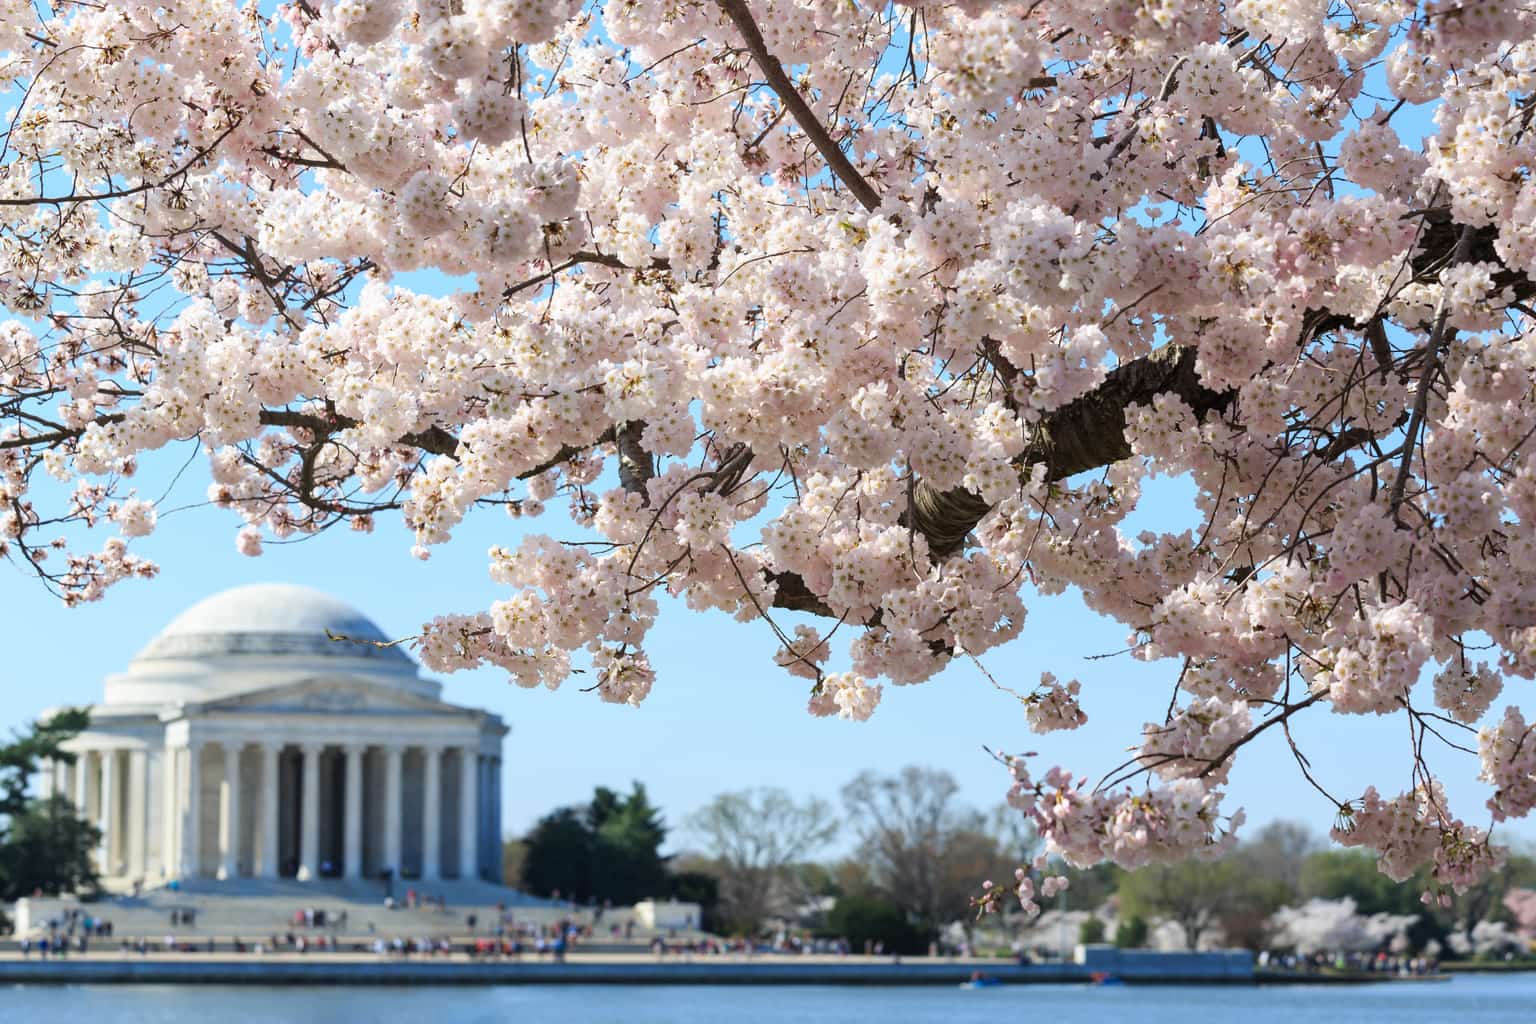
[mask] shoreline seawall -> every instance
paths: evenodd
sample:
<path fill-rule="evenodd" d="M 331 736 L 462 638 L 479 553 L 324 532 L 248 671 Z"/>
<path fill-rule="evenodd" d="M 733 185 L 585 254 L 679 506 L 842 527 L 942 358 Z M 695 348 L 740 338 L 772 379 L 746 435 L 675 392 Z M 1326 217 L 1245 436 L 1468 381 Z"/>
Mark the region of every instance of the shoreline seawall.
<path fill-rule="evenodd" d="M 1104 973 L 1080 964 L 1017 964 L 994 960 L 770 960 L 659 960 L 635 957 L 591 957 L 566 961 L 498 961 L 463 958 L 383 958 L 367 954 L 260 955 L 180 954 L 174 956 L 97 954 L 60 959 L 0 958 L 0 985 L 18 984 L 419 985 L 760 985 L 953 986 L 967 981 L 977 972 L 1004 984 L 1089 984 Z M 1115 979 L 1130 984 L 1236 985 L 1329 981 L 1324 977 L 1278 977 L 1252 971 L 1116 971 Z"/>
<path fill-rule="evenodd" d="M 385 986 L 396 985 L 715 985 L 956 986 L 979 976 L 1004 985 L 1084 985 L 1107 979 L 1126 984 L 1224 986 L 1372 983 L 1406 980 L 1446 980 L 1447 974 L 1405 976 L 1383 971 L 1284 971 L 1256 967 L 1252 955 L 1239 951 L 1194 954 L 1115 950 L 1111 947 L 1086 947 L 1075 962 L 1021 964 L 999 958 L 907 958 L 821 955 L 781 956 L 656 956 L 627 953 L 577 952 L 560 961 L 532 957 L 509 959 L 463 954 L 387 956 L 362 951 L 243 953 L 221 951 L 142 954 L 108 949 L 56 958 L 0 951 L 0 986 L 109 984 Z"/>

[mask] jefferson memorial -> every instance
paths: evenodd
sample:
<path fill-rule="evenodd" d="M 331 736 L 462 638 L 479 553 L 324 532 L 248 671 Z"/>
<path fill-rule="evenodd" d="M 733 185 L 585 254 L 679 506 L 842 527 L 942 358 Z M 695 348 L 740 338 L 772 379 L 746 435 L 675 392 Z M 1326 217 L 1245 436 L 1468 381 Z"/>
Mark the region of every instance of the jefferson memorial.
<path fill-rule="evenodd" d="M 179 615 L 134 658 L 125 672 L 107 678 L 103 703 L 90 707 L 90 729 L 65 745 L 76 757 L 75 764 L 54 763 L 45 771 L 44 788 L 67 795 L 103 833 L 97 868 L 112 889 L 198 878 L 405 878 L 500 881 L 501 750 L 508 729 L 496 715 L 441 701 L 441 683 L 430 679 L 362 613 L 337 599 L 298 585 L 262 584 L 235 588 L 203 600 Z"/>

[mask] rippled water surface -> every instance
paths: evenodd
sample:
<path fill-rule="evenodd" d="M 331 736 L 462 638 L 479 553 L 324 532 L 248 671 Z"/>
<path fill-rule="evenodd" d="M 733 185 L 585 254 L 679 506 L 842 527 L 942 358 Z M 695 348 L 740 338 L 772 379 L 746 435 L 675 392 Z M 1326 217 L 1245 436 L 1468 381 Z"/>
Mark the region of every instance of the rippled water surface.
<path fill-rule="evenodd" d="M 125 1024 L 234 1024 L 396 1020 L 456 1024 L 547 1022 L 551 1024 L 693 1024 L 779 1022 L 806 1024 L 933 1022 L 952 1024 L 1135 1022 L 1146 1024 L 1235 1021 L 1248 1024 L 1465 1022 L 1469 1024 L 1530 1024 L 1536 1020 L 1536 975 L 1458 977 L 1453 981 L 1282 987 L 1010 986 L 972 991 L 949 988 L 686 986 L 326 987 L 16 986 L 0 989 L 0 1022 L 85 1020 Z"/>

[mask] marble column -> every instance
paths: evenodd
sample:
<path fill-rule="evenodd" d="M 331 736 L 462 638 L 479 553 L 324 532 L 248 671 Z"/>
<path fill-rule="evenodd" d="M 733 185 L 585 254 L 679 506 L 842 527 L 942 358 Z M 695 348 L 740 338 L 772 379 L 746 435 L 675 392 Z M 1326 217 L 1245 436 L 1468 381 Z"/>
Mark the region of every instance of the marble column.
<path fill-rule="evenodd" d="M 492 829 L 491 817 L 489 812 L 490 776 L 489 768 L 490 758 L 482 755 L 478 757 L 477 822 L 479 841 L 478 845 L 480 861 L 486 871 L 488 880 L 496 880 L 490 854 L 490 837 Z"/>
<path fill-rule="evenodd" d="M 239 877 L 240 829 L 241 812 L 240 743 L 225 740 L 223 744 L 223 776 L 220 788 L 220 834 L 219 838 L 220 860 L 217 877 L 221 879 L 231 879 Z"/>
<path fill-rule="evenodd" d="M 316 879 L 319 875 L 320 756 L 322 749 L 321 744 L 307 743 L 302 746 L 303 759 L 302 774 L 300 861 L 297 877 L 301 882 Z"/>
<path fill-rule="evenodd" d="M 279 878 L 281 867 L 279 860 L 279 759 L 281 744 L 269 742 L 261 744 L 260 854 L 258 872 L 261 878 L 274 879 Z"/>
<path fill-rule="evenodd" d="M 101 841 L 98 863 L 99 871 L 103 876 L 114 877 L 120 874 L 118 859 L 118 826 L 117 799 L 118 789 L 116 767 L 118 751 L 107 750 L 100 753 L 101 774 L 100 779 L 98 827 L 101 833 Z"/>
<path fill-rule="evenodd" d="M 501 852 L 502 834 L 502 759 L 497 755 L 491 759 L 491 806 L 493 845 L 495 851 L 493 861 L 494 878 L 501 884 L 508 884 L 502 874 L 502 856 Z"/>
<path fill-rule="evenodd" d="M 397 878 L 401 877 L 402 859 L 402 773 L 403 749 L 398 746 L 387 746 L 383 751 L 385 763 L 385 785 L 383 823 L 384 841 L 383 866 Z"/>
<path fill-rule="evenodd" d="M 129 876 L 136 879 L 143 879 L 148 869 L 149 824 L 148 819 L 149 789 L 148 752 L 143 749 L 134 749 L 128 754 L 127 819 L 125 833 L 127 848 L 125 854 Z"/>
<path fill-rule="evenodd" d="M 178 798 L 178 810 L 181 823 L 181 860 L 180 877 L 186 879 L 199 877 L 201 870 L 201 798 L 202 794 L 201 763 L 202 748 L 200 743 L 190 743 L 185 750 L 185 784 Z"/>
<path fill-rule="evenodd" d="M 358 879 L 362 877 L 363 845 L 363 783 L 364 745 L 350 744 L 345 747 L 344 842 L 343 871 L 346 879 Z"/>
<path fill-rule="evenodd" d="M 459 858 L 458 877 L 462 880 L 471 880 L 478 877 L 478 794 L 477 790 L 478 750 L 474 747 L 463 747 L 459 752 L 460 779 L 459 786 Z"/>
<path fill-rule="evenodd" d="M 168 879 L 178 876 L 179 850 L 177 829 L 179 809 L 178 788 L 182 760 L 179 748 L 166 746 L 162 755 L 160 806 L 161 840 L 160 845 L 160 868 L 162 877 Z"/>
<path fill-rule="evenodd" d="M 421 878 L 425 881 L 435 881 L 440 878 L 441 818 L 441 768 L 442 748 L 430 746 L 423 746 L 423 805 L 422 826 L 423 832 Z"/>
<path fill-rule="evenodd" d="M 90 751 L 81 751 L 77 753 L 74 769 L 74 801 L 77 817 L 84 819 L 88 816 L 88 784 L 92 756 Z"/>

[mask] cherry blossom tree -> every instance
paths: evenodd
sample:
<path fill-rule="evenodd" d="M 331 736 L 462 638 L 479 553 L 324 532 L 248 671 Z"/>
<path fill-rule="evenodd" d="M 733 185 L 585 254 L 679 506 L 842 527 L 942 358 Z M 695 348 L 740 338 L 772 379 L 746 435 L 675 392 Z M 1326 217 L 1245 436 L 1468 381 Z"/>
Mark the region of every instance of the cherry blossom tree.
<path fill-rule="evenodd" d="M 1455 932 L 1448 936 L 1449 945 L 1457 954 L 1488 958 L 1526 952 L 1528 948 L 1528 942 L 1511 929 L 1507 923 L 1483 920 L 1474 925 L 1469 932 Z"/>
<path fill-rule="evenodd" d="M 1098 785 L 1012 757 L 1013 800 L 1071 863 L 1166 861 L 1227 848 L 1242 812 L 1222 807 L 1223 781 L 1244 745 L 1304 714 L 1399 715 L 1411 740 L 1406 792 L 1334 793 L 1295 749 L 1298 772 L 1338 809 L 1337 841 L 1374 848 L 1395 879 L 1428 864 L 1439 898 L 1498 862 L 1498 846 L 1447 802 L 1425 748 L 1469 752 L 1494 788 L 1489 825 L 1536 807 L 1536 746 L 1521 710 L 1497 704 L 1505 678 L 1536 676 L 1536 471 L 1531 464 L 1536 276 L 1536 10 L 1501 0 L 975 0 L 915 5 L 795 0 L 298 0 L 276 6 L 233 0 L 0 1 L 0 62 L 12 107 L 0 142 L 0 478 L 0 546 L 69 603 L 98 599 L 115 581 L 156 572 L 131 546 L 158 524 L 140 465 L 207 448 L 214 503 L 239 517 L 238 548 L 259 555 L 264 540 L 399 520 L 418 558 L 450 540 L 468 514 L 569 515 L 580 542 L 535 535 L 488 558 L 507 596 L 486 609 L 445 609 L 413 642 L 434 671 L 494 663 L 521 686 L 558 686 L 580 667 L 603 700 L 640 705 L 655 682 L 645 645 L 663 593 L 773 630 L 783 670 L 806 681 L 812 714 L 868 719 L 888 684 L 918 684 L 1016 638 L 1031 595 L 1077 588 L 1090 608 L 1125 625 L 1132 657 L 1167 665 L 1167 719 L 1147 725 L 1133 759 Z M 1197 498 L 1185 520 L 1159 532 L 1122 527 L 1156 476 L 1187 479 Z M 1051 678 L 1012 688 L 1036 729 L 1081 727 L 1080 687 Z"/>
<path fill-rule="evenodd" d="M 1536 890 L 1524 888 L 1512 888 L 1504 895 L 1503 904 L 1513 918 L 1517 932 L 1528 940 L 1536 938 Z"/>
<path fill-rule="evenodd" d="M 1358 913 L 1355 902 L 1346 897 L 1335 901 L 1314 899 L 1295 907 L 1282 907 L 1274 914 L 1272 920 L 1277 929 L 1276 943 L 1306 955 L 1321 953 L 1375 952 L 1403 938 L 1416 919 L 1415 915 L 1397 915 L 1386 913 L 1367 915 Z"/>

